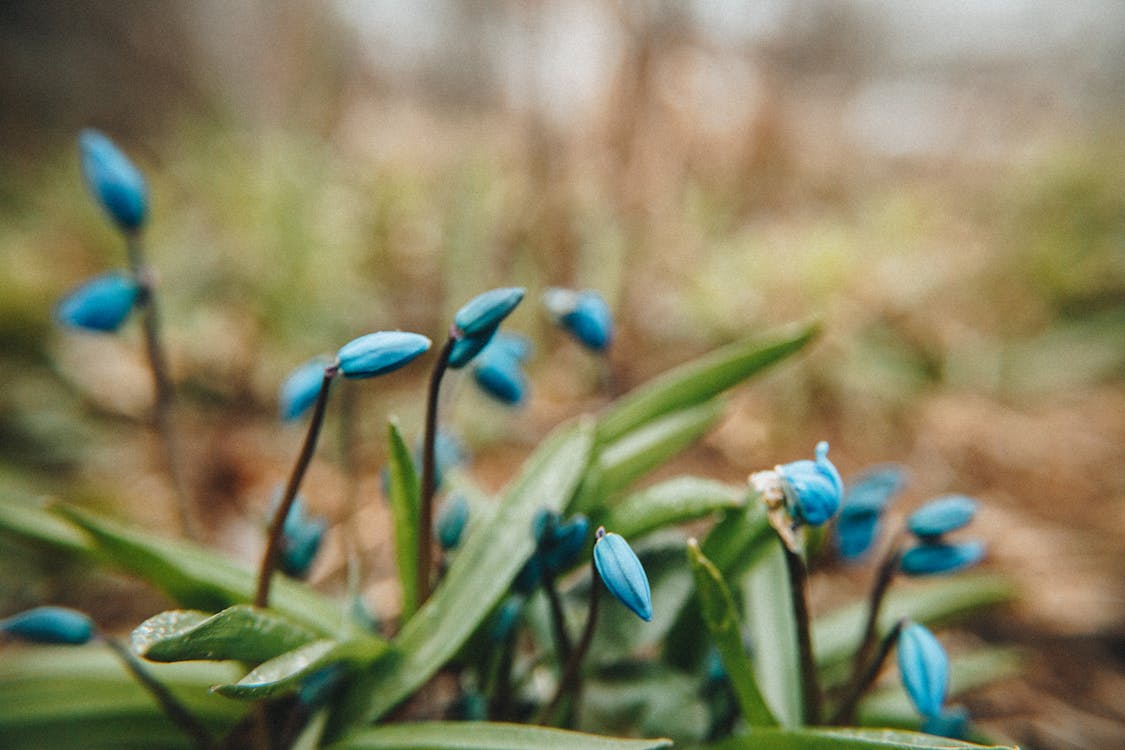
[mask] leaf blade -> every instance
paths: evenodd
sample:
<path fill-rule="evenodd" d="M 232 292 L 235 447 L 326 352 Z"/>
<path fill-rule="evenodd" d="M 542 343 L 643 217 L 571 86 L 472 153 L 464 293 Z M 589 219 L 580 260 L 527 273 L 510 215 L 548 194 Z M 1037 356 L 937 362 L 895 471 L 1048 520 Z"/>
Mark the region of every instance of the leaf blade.
<path fill-rule="evenodd" d="M 247 605 L 234 605 L 214 615 L 190 610 L 171 610 L 153 616 L 134 629 L 130 640 L 135 653 L 151 661 L 164 662 L 199 660 L 223 660 L 232 659 L 254 663 L 263 662 L 316 639 L 315 633 L 272 612 Z"/>
<path fill-rule="evenodd" d="M 538 750 L 542 748 L 567 748 L 571 750 L 657 750 L 671 746 L 671 741 L 664 739 L 645 740 L 613 738 L 566 730 L 535 726 L 494 722 L 423 722 L 384 726 L 359 730 L 330 746 L 328 750 Z"/>
<path fill-rule="evenodd" d="M 416 611 L 418 604 L 418 561 L 417 557 L 420 498 L 420 483 L 411 454 L 402 437 L 397 423 L 393 420 L 388 422 L 389 498 L 392 510 L 396 565 L 403 595 L 402 620 L 407 621 Z"/>

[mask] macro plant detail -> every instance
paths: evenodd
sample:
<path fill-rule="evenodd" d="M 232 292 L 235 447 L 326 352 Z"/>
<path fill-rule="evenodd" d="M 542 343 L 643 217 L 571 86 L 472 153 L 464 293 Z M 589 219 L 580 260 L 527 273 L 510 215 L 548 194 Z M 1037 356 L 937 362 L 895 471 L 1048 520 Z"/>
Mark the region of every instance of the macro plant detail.
<path fill-rule="evenodd" d="M 127 745 L 131 723 L 116 720 L 112 700 L 68 714 L 66 701 L 105 689 L 138 726 L 163 728 L 152 747 L 361 748 L 564 748 L 626 750 L 680 746 L 714 750 L 829 746 L 854 749 L 977 747 L 967 713 L 946 703 L 956 693 L 959 666 L 927 627 L 1008 597 L 995 578 L 943 578 L 982 559 L 983 543 L 953 539 L 975 516 L 977 501 L 951 494 L 924 505 L 888 536 L 890 502 L 905 489 L 903 468 L 879 465 L 846 485 L 823 440 L 784 463 L 746 457 L 742 483 L 686 474 L 650 476 L 708 432 L 724 413 L 724 394 L 806 350 L 818 336 L 818 325 L 795 325 L 733 341 L 619 395 L 605 394 L 595 410 L 566 419 L 532 446 L 499 491 L 478 485 L 439 396 L 447 369 L 461 370 L 491 397 L 511 406 L 535 401 L 531 339 L 500 329 L 525 297 L 525 286 L 486 290 L 459 308 L 433 360 L 425 393 L 414 394 L 422 424 L 379 415 L 377 434 L 386 436 L 384 486 L 394 574 L 379 583 L 401 595 L 397 611 L 371 610 L 356 579 L 362 574 L 354 508 L 337 524 L 310 511 L 302 494 L 337 378 L 364 382 L 406 368 L 433 348 L 428 335 L 385 329 L 351 339 L 331 355 L 315 355 L 278 380 L 277 413 L 283 423 L 308 423 L 298 456 L 270 508 L 257 569 L 250 569 L 186 533 L 169 540 L 67 501 L 0 508 L 0 534 L 124 571 L 165 593 L 175 605 L 140 622 L 126 644 L 105 635 L 84 613 L 48 605 L 0 620 L 0 648 L 41 667 L 0 680 L 2 689 L 42 696 L 46 708 L 29 718 L 0 713 L 0 735 L 14 747 L 35 747 L 51 719 L 66 731 L 94 727 L 112 742 Z M 130 272 L 103 276 L 63 300 L 57 317 L 71 327 L 118 331 L 133 310 L 146 310 L 156 342 L 151 277 L 141 260 L 139 234 L 148 220 L 148 192 L 142 174 L 100 133 L 80 136 L 87 185 L 130 247 Z M 542 298 L 549 318 L 603 363 L 616 334 L 610 308 L 598 292 L 550 288 Z M 836 558 L 853 564 L 881 549 L 869 599 L 831 612 L 814 612 L 809 581 Z M 347 597 L 343 600 L 304 580 L 337 531 L 346 537 Z M 879 684 L 891 651 L 896 650 L 902 687 Z M 907 709 L 871 713 L 886 695 L 909 702 Z M 921 578 L 911 590 L 890 591 L 899 573 Z M 402 432 L 422 436 L 420 449 L 410 450 Z M 71 659 L 85 666 L 65 678 Z"/>

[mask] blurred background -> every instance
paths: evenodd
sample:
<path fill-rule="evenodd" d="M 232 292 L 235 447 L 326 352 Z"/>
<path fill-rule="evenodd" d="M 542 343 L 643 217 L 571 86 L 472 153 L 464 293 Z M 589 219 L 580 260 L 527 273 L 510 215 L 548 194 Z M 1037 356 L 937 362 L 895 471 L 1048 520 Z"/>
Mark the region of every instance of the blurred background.
<path fill-rule="evenodd" d="M 500 408 L 466 386 L 448 418 L 475 455 L 474 477 L 499 488 L 523 455 L 559 420 L 604 404 L 599 363 L 548 326 L 537 299 L 548 285 L 597 288 L 614 307 L 619 332 L 609 360 L 622 390 L 720 344 L 793 320 L 821 319 L 826 332 L 811 352 L 735 393 L 722 425 L 674 468 L 730 480 L 810 453 L 823 437 L 846 478 L 874 462 L 903 462 L 912 474 L 899 514 L 942 492 L 967 493 L 982 501 L 977 531 L 989 544 L 988 568 L 1011 577 L 1020 594 L 1015 603 L 969 625 L 961 638 L 1022 646 L 1021 675 L 965 697 L 976 719 L 995 736 L 1036 748 L 1120 747 L 1125 737 L 1125 211 L 1125 5 L 1115 0 L 994 0 L 935 4 L 886 0 L 530 0 L 515 2 L 134 0 L 115 3 L 5 0 L 0 13 L 0 490 L 10 498 L 52 496 L 101 508 L 153 529 L 174 528 L 173 503 L 145 417 L 152 397 L 137 326 L 114 338 L 65 333 L 52 322 L 54 301 L 90 275 L 125 265 L 122 244 L 83 189 L 74 137 L 83 126 L 104 129 L 148 175 L 154 208 L 145 239 L 159 282 L 190 481 L 212 544 L 254 564 L 269 496 L 298 450 L 303 429 L 278 423 L 276 389 L 293 366 L 373 329 L 402 328 L 441 338 L 454 310 L 489 286 L 527 285 L 530 297 L 506 325 L 534 339 L 530 401 L 521 409 Z M 351 490 L 336 447 L 328 440 L 305 488 L 314 512 L 339 520 L 353 491 L 366 501 L 377 494 L 385 414 L 397 414 L 408 437 L 420 431 L 425 364 L 356 390 L 360 486 Z M 111 575 L 92 576 L 12 546 L 0 549 L 0 602 L 6 612 L 45 601 L 81 606 L 123 631 L 162 606 L 159 597 Z M 366 538 L 377 571 L 390 569 L 385 506 L 365 502 Z M 813 607 L 829 607 L 840 589 L 862 592 L 871 571 L 837 572 L 819 582 Z M 313 579 L 338 586 L 340 547 L 335 529 Z M 392 578 L 375 576 L 375 607 L 395 608 Z"/>

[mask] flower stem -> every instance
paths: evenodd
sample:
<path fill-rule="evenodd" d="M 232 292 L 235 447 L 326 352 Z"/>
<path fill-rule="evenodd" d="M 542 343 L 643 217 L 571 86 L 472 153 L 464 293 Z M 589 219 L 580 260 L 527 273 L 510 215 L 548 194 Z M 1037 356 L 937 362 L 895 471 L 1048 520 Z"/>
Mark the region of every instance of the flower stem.
<path fill-rule="evenodd" d="M 858 671 L 840 705 L 830 721 L 835 727 L 852 723 L 859 700 L 876 679 L 904 624 L 904 620 L 899 620 L 882 640 L 874 657 L 863 671 Z"/>
<path fill-rule="evenodd" d="M 572 645 L 569 633 L 566 626 L 565 616 L 554 575 L 548 572 L 543 579 L 543 585 L 550 607 L 553 632 L 556 644 L 558 663 L 563 665 L 568 664 L 572 650 Z"/>
<path fill-rule="evenodd" d="M 441 381 L 448 366 L 450 356 L 457 339 L 452 333 L 441 350 L 431 375 L 428 392 L 424 438 L 417 554 L 418 566 L 418 606 L 428 599 L 430 592 L 430 576 L 432 564 L 433 504 L 436 487 L 436 458 L 435 453 L 439 396 Z"/>
<path fill-rule="evenodd" d="M 138 233 L 129 233 L 127 237 L 127 254 L 130 267 L 141 288 L 144 311 L 142 319 L 147 358 L 152 375 L 154 390 L 153 422 L 164 449 L 165 466 L 176 497 L 178 514 L 182 532 L 190 539 L 200 539 L 200 531 L 191 501 L 184 484 L 178 437 L 172 422 L 172 412 L 174 392 L 160 333 L 160 322 L 152 274 L 145 264 L 142 244 Z"/>
<path fill-rule="evenodd" d="M 861 672 L 870 659 L 878 637 L 878 621 L 884 599 L 897 570 L 901 556 L 901 549 L 898 536 L 896 537 L 879 565 L 869 598 L 867 616 L 863 635 L 853 661 L 853 681 L 859 680 Z"/>
<path fill-rule="evenodd" d="M 808 579 L 806 566 L 800 554 L 790 549 L 788 545 L 781 541 L 788 569 L 792 601 L 797 633 L 804 708 L 804 725 L 815 725 L 819 723 L 821 695 L 811 640 L 811 619 L 808 598 Z"/>
<path fill-rule="evenodd" d="M 581 663 L 590 647 L 597 622 L 600 580 L 595 563 L 591 560 L 591 581 L 587 620 L 577 648 L 573 650 L 563 672 L 551 701 L 540 712 L 535 723 L 545 724 L 554 716 L 564 696 L 571 692 L 573 696 L 573 704 L 576 709 L 581 689 L 579 674 Z"/>
<path fill-rule="evenodd" d="M 216 746 L 210 733 L 190 711 L 152 674 L 128 648 L 114 638 L 104 637 L 104 642 L 119 658 L 132 675 L 155 699 L 164 713 L 191 738 L 195 746 L 204 750 Z"/>
<path fill-rule="evenodd" d="M 293 468 L 282 498 L 271 521 L 266 548 L 260 568 L 254 605 L 260 607 L 267 607 L 273 572 L 277 564 L 285 521 L 291 509 L 304 476 L 313 456 L 319 434 L 324 418 L 331 383 L 337 372 L 337 365 L 330 365 L 325 371 L 303 447 Z"/>

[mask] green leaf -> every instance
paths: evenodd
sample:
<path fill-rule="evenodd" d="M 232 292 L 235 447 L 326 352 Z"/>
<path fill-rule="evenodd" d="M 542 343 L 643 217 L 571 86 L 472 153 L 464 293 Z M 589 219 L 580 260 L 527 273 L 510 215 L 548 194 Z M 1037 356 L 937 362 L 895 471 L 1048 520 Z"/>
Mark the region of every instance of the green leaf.
<path fill-rule="evenodd" d="M 879 632 L 884 635 L 904 616 L 921 623 L 936 624 L 949 621 L 970 612 L 1012 600 L 1015 594 L 1011 584 L 1004 578 L 990 574 L 963 574 L 925 584 L 902 582 L 903 586 L 891 591 L 884 601 L 879 620 Z M 815 619 L 812 631 L 814 650 L 819 665 L 828 666 L 851 658 L 861 638 L 867 614 L 867 601 L 859 601 Z"/>
<path fill-rule="evenodd" d="M 586 420 L 560 427 L 528 458 L 518 479 L 508 488 L 494 514 L 460 549 L 435 593 L 405 626 L 394 642 L 399 657 L 379 664 L 360 676 L 349 691 L 335 726 L 372 721 L 390 710 L 418 688 L 452 657 L 509 589 L 511 581 L 535 548 L 530 525 L 540 507 L 560 511 L 573 494 L 589 460 L 593 429 Z"/>
<path fill-rule="evenodd" d="M 163 538 L 149 533 L 131 529 L 72 506 L 56 506 L 53 511 L 90 535 L 94 554 L 115 566 L 125 570 L 161 589 L 184 607 L 209 611 L 216 611 L 253 600 L 256 584 L 255 574 L 217 553 L 190 542 Z M 278 575 L 271 598 L 271 608 L 321 635 L 359 633 L 359 625 L 343 615 L 339 605 L 303 584 Z"/>
<path fill-rule="evenodd" d="M 687 547 L 688 557 L 695 578 L 697 599 L 700 605 L 703 617 L 739 703 L 744 718 L 750 726 L 776 726 L 778 722 L 765 702 L 754 675 L 754 666 L 744 647 L 738 613 L 732 596 L 720 572 L 702 553 L 697 540 L 689 539 Z"/>
<path fill-rule="evenodd" d="M 603 447 L 597 454 L 589 473 L 583 482 L 571 509 L 575 511 L 591 511 L 604 503 L 606 497 L 626 488 L 633 482 L 694 443 L 711 428 L 721 414 L 722 402 L 710 401 L 659 417 Z"/>
<path fill-rule="evenodd" d="M 583 683 L 582 723 L 587 730 L 602 734 L 627 733 L 671 738 L 676 742 L 700 742 L 706 737 L 711 725 L 711 711 L 702 694 L 698 677 L 647 661 L 616 662 L 608 667 L 595 670 Z"/>
<path fill-rule="evenodd" d="M 22 649 L 6 649 L 0 663 L 0 737 L 5 750 L 39 749 L 44 747 L 121 748 L 195 748 L 186 735 L 164 715 L 151 695 L 136 682 L 115 655 L 103 645 L 92 644 L 81 648 L 44 646 Z M 206 688 L 218 681 L 233 679 L 237 674 L 231 664 L 209 663 L 149 664 L 150 671 L 175 694 L 178 700 L 216 736 L 224 736 L 245 713 L 244 706 L 210 694 Z"/>
<path fill-rule="evenodd" d="M 598 420 L 597 445 L 609 444 L 647 423 L 664 415 L 702 403 L 748 378 L 772 364 L 797 352 L 812 340 L 818 332 L 818 326 L 789 327 L 766 338 L 753 338 L 736 342 L 676 368 L 644 384 L 617 401 Z"/>
<path fill-rule="evenodd" d="M 485 722 L 424 722 L 391 725 L 357 730 L 339 742 L 329 746 L 329 750 L 377 750 L 381 749 L 402 750 L 541 750 L 545 748 L 564 748 L 568 750 L 654 750 L 671 746 L 671 741 L 663 739 L 650 740 L 613 738 L 564 730 L 528 725 Z"/>
<path fill-rule="evenodd" d="M 215 685 L 211 690 L 227 697 L 250 700 L 265 698 L 297 689 L 303 680 L 322 669 L 339 664 L 360 668 L 372 664 L 387 652 L 387 646 L 382 640 L 367 636 L 341 642 L 329 639 L 313 641 L 261 664 L 235 683 Z"/>
<path fill-rule="evenodd" d="M 0 503 L 0 531 L 4 532 L 30 542 L 70 553 L 89 554 L 93 553 L 93 547 L 88 537 L 72 525 L 41 507 L 35 504 L 5 500 Z"/>
<path fill-rule="evenodd" d="M 236 605 L 214 615 L 192 610 L 176 610 L 163 612 L 150 618 L 133 630 L 131 641 L 133 651 L 151 661 L 164 662 L 199 660 L 236 660 L 253 663 L 265 661 L 316 639 L 315 633 L 273 612 L 246 605 Z"/>
<path fill-rule="evenodd" d="M 759 729 L 740 737 L 706 746 L 706 750 L 807 750 L 812 747 L 821 750 L 885 750 L 889 748 L 897 748 L 919 750 L 958 750 L 987 747 L 979 745 L 920 733 L 885 729 L 824 728 L 820 729 Z M 1017 750 L 1009 746 L 987 746 L 997 750 Z"/>
<path fill-rule="evenodd" d="M 389 463 L 389 497 L 394 523 L 394 534 L 396 563 L 403 595 L 402 620 L 407 621 L 416 611 L 418 604 L 418 539 L 420 496 L 420 484 L 412 457 L 395 422 L 391 420 L 388 424 Z"/>
<path fill-rule="evenodd" d="M 717 481 L 689 476 L 682 476 L 652 486 L 628 496 L 622 502 L 611 509 L 601 521 L 602 525 L 628 539 L 634 539 L 663 527 L 704 517 L 718 510 L 741 507 L 746 501 L 747 489 Z"/>
<path fill-rule="evenodd" d="M 746 625 L 751 641 L 755 646 L 755 671 L 759 686 L 774 714 L 784 727 L 792 727 L 799 724 L 804 714 L 800 676 L 800 660 L 787 566 L 780 542 L 775 541 L 758 566 L 752 569 L 745 579 L 744 592 Z"/>

